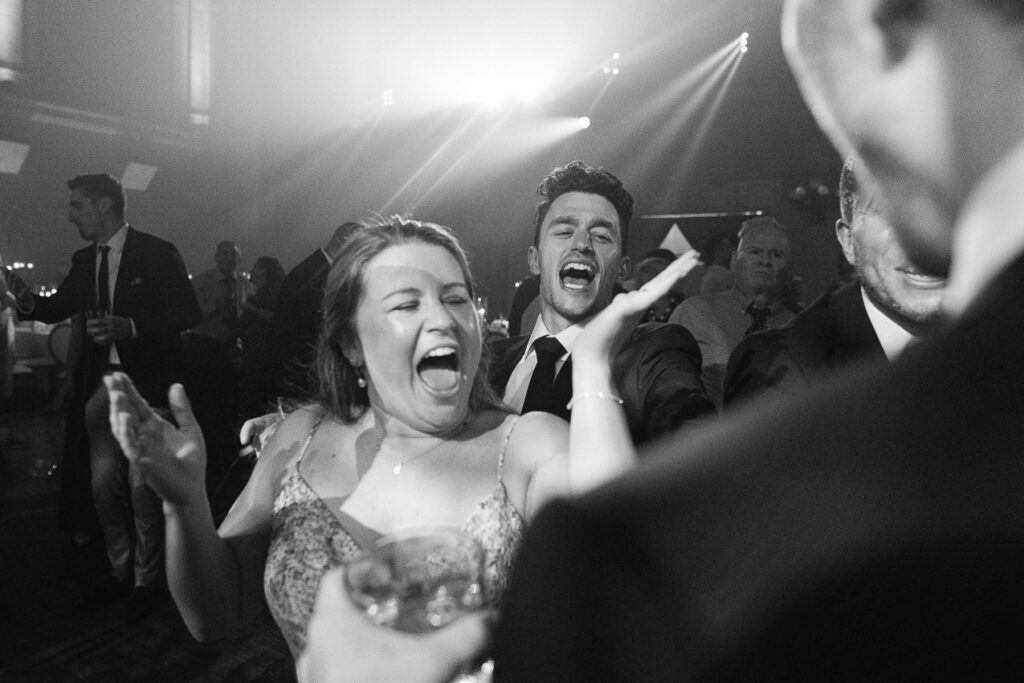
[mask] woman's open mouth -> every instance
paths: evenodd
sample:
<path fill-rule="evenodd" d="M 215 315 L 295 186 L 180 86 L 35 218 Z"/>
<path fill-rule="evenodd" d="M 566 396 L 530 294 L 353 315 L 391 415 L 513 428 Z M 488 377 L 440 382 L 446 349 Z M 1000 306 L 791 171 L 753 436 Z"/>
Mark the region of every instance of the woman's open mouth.
<path fill-rule="evenodd" d="M 418 363 L 416 369 L 420 378 L 426 386 L 434 392 L 443 393 L 451 392 L 458 386 L 460 379 L 460 370 L 458 349 L 454 346 L 442 346 L 430 350 Z"/>

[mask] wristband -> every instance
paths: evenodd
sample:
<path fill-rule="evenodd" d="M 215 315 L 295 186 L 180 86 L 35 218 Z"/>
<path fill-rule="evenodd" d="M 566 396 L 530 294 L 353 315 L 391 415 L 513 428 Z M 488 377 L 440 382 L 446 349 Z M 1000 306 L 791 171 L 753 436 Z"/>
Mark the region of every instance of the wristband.
<path fill-rule="evenodd" d="M 595 392 L 584 392 L 571 398 L 566 407 L 569 411 L 578 400 L 589 399 L 593 398 L 611 400 L 621 406 L 624 402 L 621 398 L 612 394 L 601 391 Z"/>

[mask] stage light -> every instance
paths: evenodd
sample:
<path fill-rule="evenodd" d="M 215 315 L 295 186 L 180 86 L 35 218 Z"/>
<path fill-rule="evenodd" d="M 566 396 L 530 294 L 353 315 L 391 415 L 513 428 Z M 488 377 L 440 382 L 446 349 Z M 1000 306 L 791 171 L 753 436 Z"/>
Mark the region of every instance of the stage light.
<path fill-rule="evenodd" d="M 391 88 L 382 90 L 382 105 L 385 107 L 389 107 L 393 106 L 394 102 L 394 92 Z"/>
<path fill-rule="evenodd" d="M 583 116 L 578 118 L 578 126 L 580 130 L 584 130 L 590 127 L 591 123 L 591 118 L 587 116 Z"/>

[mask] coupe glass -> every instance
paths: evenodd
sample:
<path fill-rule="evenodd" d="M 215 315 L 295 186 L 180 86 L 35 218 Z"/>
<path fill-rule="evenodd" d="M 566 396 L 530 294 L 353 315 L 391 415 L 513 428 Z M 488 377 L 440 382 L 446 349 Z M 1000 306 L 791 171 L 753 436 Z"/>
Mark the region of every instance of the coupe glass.
<path fill-rule="evenodd" d="M 483 587 L 484 552 L 475 540 L 457 529 L 444 527 L 431 527 L 404 531 L 383 537 L 374 545 L 348 564 L 345 574 L 346 589 L 356 604 L 360 606 L 374 623 L 409 633 L 422 633 L 443 627 L 464 613 L 480 608 L 483 604 Z"/>

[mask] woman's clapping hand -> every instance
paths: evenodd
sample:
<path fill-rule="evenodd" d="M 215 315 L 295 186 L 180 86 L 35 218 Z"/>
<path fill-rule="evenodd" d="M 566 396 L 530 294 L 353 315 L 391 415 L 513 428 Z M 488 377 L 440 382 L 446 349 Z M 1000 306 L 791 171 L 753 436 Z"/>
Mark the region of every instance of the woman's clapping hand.
<path fill-rule="evenodd" d="M 112 432 L 129 460 L 138 467 L 148 485 L 169 505 L 186 506 L 204 496 L 206 458 L 205 443 L 184 390 L 180 384 L 173 384 L 168 393 L 170 406 L 176 426 L 156 412 L 138 392 L 131 380 L 125 373 L 116 372 L 104 378 L 110 401 L 110 420 Z"/>
<path fill-rule="evenodd" d="M 624 344 L 642 315 L 656 302 L 670 291 L 677 281 L 686 275 L 700 262 L 698 253 L 692 250 L 683 254 L 641 288 L 635 291 L 621 293 L 614 297 L 610 304 L 588 323 L 573 349 L 574 365 L 585 360 L 608 365 Z"/>

